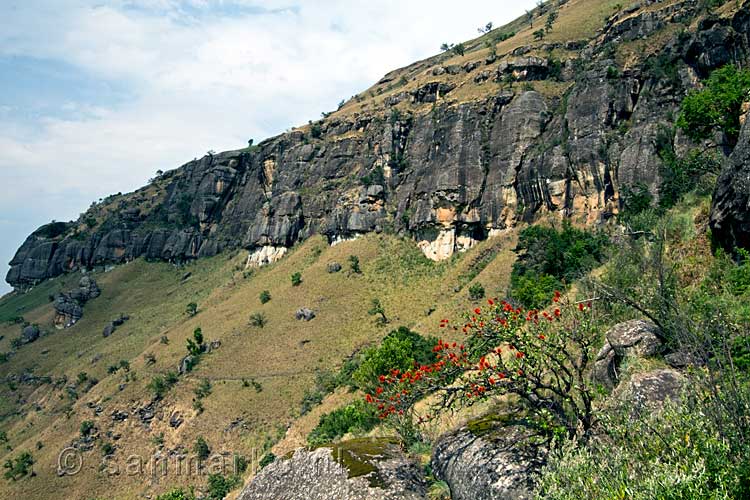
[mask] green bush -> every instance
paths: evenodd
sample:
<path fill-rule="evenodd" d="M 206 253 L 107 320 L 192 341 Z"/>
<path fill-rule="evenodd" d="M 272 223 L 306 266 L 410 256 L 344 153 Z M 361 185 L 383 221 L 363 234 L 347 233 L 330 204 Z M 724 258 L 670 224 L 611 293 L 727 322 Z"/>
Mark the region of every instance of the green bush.
<path fill-rule="evenodd" d="M 485 290 L 481 283 L 475 283 L 470 286 L 468 290 L 469 298 L 472 300 L 479 300 L 485 297 Z"/>
<path fill-rule="evenodd" d="M 425 337 L 404 327 L 400 327 L 390 332 L 384 339 L 380 346 L 368 348 L 362 353 L 360 365 L 352 375 L 353 380 L 359 388 L 368 391 L 374 390 L 379 376 L 388 374 L 393 369 L 408 370 L 416 363 L 422 365 L 434 362 L 436 354 L 432 351 L 437 339 L 431 337 Z"/>
<path fill-rule="evenodd" d="M 250 315 L 249 321 L 249 325 L 253 327 L 259 328 L 263 328 L 267 323 L 267 317 L 262 312 L 258 312 Z"/>
<path fill-rule="evenodd" d="M 361 274 L 360 261 L 358 256 L 354 255 L 350 255 L 348 258 L 351 272 L 357 274 Z"/>
<path fill-rule="evenodd" d="M 269 302 L 271 299 L 271 295 L 269 291 L 268 290 L 264 290 L 260 293 L 259 298 L 261 304 L 265 304 Z"/>
<path fill-rule="evenodd" d="M 318 424 L 308 436 L 308 442 L 312 445 L 318 445 L 328 443 L 350 432 L 365 432 L 370 430 L 376 426 L 379 422 L 374 409 L 371 405 L 367 405 L 364 401 L 358 400 L 355 402 L 322 416 Z"/>
<path fill-rule="evenodd" d="M 236 475 L 226 476 L 219 474 L 210 474 L 208 477 L 208 498 L 212 500 L 223 500 L 228 493 L 242 484 L 242 480 Z"/>
<path fill-rule="evenodd" d="M 565 220 L 560 231 L 555 228 L 536 225 L 523 230 L 519 237 L 519 242 L 515 250 L 519 255 L 518 260 L 514 263 L 511 278 L 510 296 L 529 308 L 537 308 L 548 301 L 555 288 L 562 288 L 603 262 L 608 241 L 603 233 L 581 230 L 572 226 L 569 221 Z M 544 301 L 539 299 L 545 293 Z"/>
<path fill-rule="evenodd" d="M 33 464 L 35 463 L 32 454 L 29 452 L 24 452 L 14 458 L 11 458 L 6 461 L 3 466 L 5 470 L 4 475 L 5 479 L 14 481 L 27 475 L 33 473 L 32 468 Z"/>
<path fill-rule="evenodd" d="M 81 436 L 87 436 L 94 430 L 95 426 L 94 422 L 89 420 L 87 420 L 82 422 L 79 429 Z"/>
<path fill-rule="evenodd" d="M 173 372 L 169 372 L 166 376 L 158 375 L 154 376 L 148 386 L 149 390 L 154 393 L 154 396 L 158 398 L 162 398 L 172 387 L 177 381 L 177 376 Z"/>
<path fill-rule="evenodd" d="M 274 462 L 276 458 L 274 454 L 270 452 L 268 452 L 261 458 L 259 462 L 259 466 L 261 469 Z"/>
<path fill-rule="evenodd" d="M 201 460 L 204 460 L 208 458 L 210 454 L 210 448 L 207 442 L 202 436 L 198 436 L 194 443 L 193 450 L 198 458 Z"/>
<path fill-rule="evenodd" d="M 750 71 L 738 69 L 735 65 L 728 65 L 711 73 L 703 89 L 691 91 L 682 102 L 682 111 L 676 124 L 692 139 L 698 141 L 708 139 L 715 130 L 719 129 L 724 133 L 731 144 L 735 144 L 739 135 L 742 106 L 750 89 Z"/>
<path fill-rule="evenodd" d="M 198 311 L 198 307 L 197 303 L 193 302 L 191 302 L 187 304 L 186 309 L 186 313 L 190 316 L 194 316 L 196 315 Z"/>
<path fill-rule="evenodd" d="M 302 274 L 299 272 L 295 272 L 290 276 L 292 286 L 299 286 L 302 282 Z"/>
<path fill-rule="evenodd" d="M 206 397 L 211 394 L 212 387 L 210 382 L 207 378 L 203 378 L 195 390 L 196 398 L 201 399 Z"/>
<path fill-rule="evenodd" d="M 196 498 L 193 489 L 185 490 L 181 488 L 171 490 L 170 492 L 157 496 L 155 500 L 195 500 Z"/>

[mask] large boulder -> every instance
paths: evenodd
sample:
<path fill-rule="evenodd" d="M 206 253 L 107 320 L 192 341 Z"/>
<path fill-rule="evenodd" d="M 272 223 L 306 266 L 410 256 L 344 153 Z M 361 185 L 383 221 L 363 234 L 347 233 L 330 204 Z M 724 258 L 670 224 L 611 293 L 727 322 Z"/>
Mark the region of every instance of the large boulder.
<path fill-rule="evenodd" d="M 395 443 L 382 439 L 356 439 L 333 446 L 313 450 L 299 449 L 289 459 L 279 459 L 262 469 L 240 494 L 237 500 L 327 500 L 331 499 L 364 500 L 414 500 L 426 498 L 426 483 L 421 468 L 415 463 L 407 459 Z"/>
<path fill-rule="evenodd" d="M 28 344 L 33 342 L 37 340 L 40 335 L 40 331 L 38 326 L 34 325 L 29 325 L 24 327 L 22 331 L 20 339 L 22 344 Z"/>
<path fill-rule="evenodd" d="M 83 306 L 90 300 L 99 296 L 101 292 L 95 280 L 89 276 L 83 276 L 79 282 L 78 287 L 72 289 L 67 292 L 58 294 L 55 298 L 54 305 L 55 313 L 54 323 L 56 328 L 61 329 L 73 326 L 83 315 Z"/>
<path fill-rule="evenodd" d="M 718 179 L 713 196 L 713 200 L 709 223 L 715 240 L 728 251 L 732 252 L 737 247 L 750 249 L 750 125 L 746 122 L 742 128 L 739 141 L 732 154 L 726 167 Z"/>
<path fill-rule="evenodd" d="M 634 413 L 657 410 L 663 407 L 666 401 L 678 402 L 687 380 L 680 372 L 669 368 L 665 368 L 634 374 L 627 383 L 617 388 L 616 397 L 629 405 Z"/>
<path fill-rule="evenodd" d="M 295 313 L 295 318 L 298 320 L 310 321 L 315 318 L 315 312 L 308 308 L 299 308 Z"/>
<path fill-rule="evenodd" d="M 651 322 L 643 320 L 632 320 L 615 325 L 605 335 L 605 343 L 597 354 L 592 373 L 592 380 L 610 389 L 616 386 L 619 380 L 618 370 L 621 362 L 624 358 L 629 356 L 645 358 L 657 355 L 662 351 L 663 345 L 661 332 L 657 326 Z"/>
<path fill-rule="evenodd" d="M 447 483 L 451 490 L 451 499 L 456 500 L 491 500 L 498 499 L 521 500 L 533 498 L 535 476 L 541 468 L 546 451 L 533 437 L 534 431 L 522 425 L 515 425 L 505 416 L 490 416 L 470 423 L 466 426 L 440 437 L 434 449 L 432 460 L 432 468 L 436 476 Z"/>

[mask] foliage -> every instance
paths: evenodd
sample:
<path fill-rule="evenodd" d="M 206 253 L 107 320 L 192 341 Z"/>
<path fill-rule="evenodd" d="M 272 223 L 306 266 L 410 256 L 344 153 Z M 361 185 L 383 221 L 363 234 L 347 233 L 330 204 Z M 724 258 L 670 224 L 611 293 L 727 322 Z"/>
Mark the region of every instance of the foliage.
<path fill-rule="evenodd" d="M 80 432 L 81 436 L 87 436 L 95 429 L 95 425 L 93 421 L 87 420 L 86 420 L 81 423 L 80 428 Z"/>
<path fill-rule="evenodd" d="M 527 307 L 539 307 L 551 296 L 553 291 L 566 285 L 603 262 L 608 239 L 605 234 L 576 229 L 566 219 L 560 231 L 555 228 L 537 225 L 527 228 L 521 232 L 516 250 L 519 254 L 518 260 L 514 263 L 511 278 L 510 295 Z M 546 295 L 547 299 L 540 299 Z"/>
<path fill-rule="evenodd" d="M 670 405 L 660 412 L 649 413 L 634 419 L 629 412 L 601 415 L 600 438 L 585 444 L 572 441 L 559 444 L 542 473 L 539 486 L 539 498 L 569 500 L 584 498 L 623 498 L 623 492 L 627 492 L 627 498 L 637 500 L 656 499 L 716 499 L 747 498 L 750 494 L 750 468 L 744 459 L 750 451 L 746 444 L 736 447 L 726 440 L 711 419 L 707 418 L 701 408 L 688 404 L 676 406 Z"/>
<path fill-rule="evenodd" d="M 653 204 L 653 196 L 647 186 L 643 182 L 639 182 L 632 185 L 626 185 L 621 188 L 620 193 L 620 208 L 619 219 L 623 222 L 627 223 L 632 221 L 635 217 L 643 213 L 651 208 Z"/>
<path fill-rule="evenodd" d="M 745 100 L 750 89 L 750 70 L 742 70 L 733 65 L 727 65 L 711 73 L 703 89 L 691 91 L 682 102 L 682 111 L 676 124 L 694 141 L 707 140 L 716 129 L 722 130 L 731 144 L 736 144 L 740 128 L 740 118 L 742 111 L 742 105 Z"/>
<path fill-rule="evenodd" d="M 259 466 L 261 469 L 274 462 L 276 458 L 274 454 L 270 452 L 268 452 L 261 458 L 259 462 Z"/>
<path fill-rule="evenodd" d="M 543 29 L 539 29 L 533 32 L 534 39 L 538 41 L 542 40 L 545 36 L 546 35 L 546 31 Z"/>
<path fill-rule="evenodd" d="M 485 297 L 485 290 L 481 283 L 476 282 L 469 287 L 468 292 L 470 300 L 474 300 L 474 301 L 482 299 Z"/>
<path fill-rule="evenodd" d="M 187 350 L 189 354 L 195 357 L 199 357 L 205 350 L 204 339 L 201 328 L 199 326 L 194 330 L 192 339 L 187 339 Z"/>
<path fill-rule="evenodd" d="M 113 455 L 115 451 L 115 448 L 111 443 L 107 442 L 103 442 L 101 446 L 102 452 L 105 457 L 107 457 Z"/>
<path fill-rule="evenodd" d="M 318 424 L 308 436 L 308 442 L 312 445 L 318 445 L 330 442 L 350 432 L 365 432 L 370 430 L 377 425 L 379 421 L 374 410 L 371 406 L 366 404 L 362 400 L 358 400 L 348 405 L 343 407 L 322 416 Z"/>
<path fill-rule="evenodd" d="M 204 398 L 210 395 L 212 387 L 210 382 L 207 378 L 203 378 L 194 392 L 197 398 L 200 399 Z"/>
<path fill-rule="evenodd" d="M 518 398 L 535 426 L 550 439 L 560 435 L 574 436 L 591 428 L 593 388 L 587 374 L 598 344 L 598 326 L 591 304 L 563 305 L 559 293 L 555 293 L 552 313 L 516 308 L 504 301 L 497 303 L 490 299 L 485 307 L 478 307 L 468 314 L 463 329 L 470 337 L 466 345 L 439 340 L 433 349 L 436 356 L 433 363 L 418 363 L 405 370 L 395 366 L 387 374 L 378 376 L 376 389 L 366 394 L 366 401 L 377 408 L 379 418 L 387 420 L 398 429 L 413 428 L 415 403 L 427 395 L 433 395 L 437 400 L 430 411 L 469 405 L 492 396 L 512 395 Z M 431 418 L 429 413 L 418 417 L 420 423 Z"/>
<path fill-rule="evenodd" d="M 242 484 L 241 478 L 235 475 L 227 476 L 219 474 L 210 474 L 208 477 L 208 498 L 214 500 L 223 500 L 228 493 Z"/>
<path fill-rule="evenodd" d="M 195 441 L 193 446 L 193 450 L 196 455 L 200 460 L 204 460 L 208 458 L 210 454 L 210 448 L 206 440 L 202 436 L 198 436 Z"/>
<path fill-rule="evenodd" d="M 198 307 L 197 303 L 193 302 L 191 302 L 187 304 L 186 309 L 186 314 L 189 316 L 194 316 L 196 315 L 198 311 Z"/>
<path fill-rule="evenodd" d="M 170 492 L 157 496 L 155 500 L 195 500 L 195 495 L 193 489 L 185 490 L 181 488 L 171 490 Z"/>
<path fill-rule="evenodd" d="M 416 364 L 427 364 L 435 361 L 436 355 L 432 350 L 437 340 L 433 337 L 425 337 L 403 326 L 390 332 L 383 340 L 380 346 L 366 349 L 362 354 L 359 366 L 352 374 L 352 380 L 362 389 L 368 391 L 374 391 L 379 377 L 389 374 L 393 369 L 408 370 Z"/>
<path fill-rule="evenodd" d="M 357 274 L 361 274 L 361 270 L 359 257 L 355 255 L 350 255 L 348 258 L 349 263 L 351 272 Z"/>
<path fill-rule="evenodd" d="M 299 272 L 295 272 L 290 276 L 292 286 L 299 286 L 302 282 L 302 274 Z"/>
<path fill-rule="evenodd" d="M 29 452 L 23 452 L 15 458 L 11 458 L 6 461 L 3 466 L 5 470 L 4 475 L 5 479 L 14 481 L 29 474 L 33 474 L 32 466 L 35 463 L 32 454 Z"/>
<path fill-rule="evenodd" d="M 372 316 L 378 316 L 377 321 L 378 325 L 386 325 L 389 321 L 385 313 L 385 310 L 379 298 L 373 298 L 371 301 L 371 306 L 369 310 L 368 309 L 368 314 Z"/>
<path fill-rule="evenodd" d="M 266 290 L 264 290 L 260 293 L 259 298 L 261 304 L 265 304 L 269 302 L 271 300 L 271 296 L 270 291 Z"/>
<path fill-rule="evenodd" d="M 166 376 L 158 375 L 154 376 L 148 386 L 149 390 L 153 392 L 155 397 L 161 398 L 170 390 L 177 380 L 177 376 L 173 372 L 169 372 Z"/>
<path fill-rule="evenodd" d="M 452 46 L 451 49 L 455 55 L 463 56 L 465 52 L 465 47 L 463 43 L 459 43 Z"/>
<path fill-rule="evenodd" d="M 257 312 L 250 315 L 249 322 L 250 326 L 258 328 L 263 328 L 267 323 L 267 318 L 265 314 L 261 312 Z"/>

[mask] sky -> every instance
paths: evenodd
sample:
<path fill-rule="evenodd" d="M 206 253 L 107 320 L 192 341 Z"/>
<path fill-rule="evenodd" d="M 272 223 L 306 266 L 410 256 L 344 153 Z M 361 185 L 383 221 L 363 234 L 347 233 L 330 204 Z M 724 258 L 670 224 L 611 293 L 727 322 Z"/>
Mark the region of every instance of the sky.
<path fill-rule="evenodd" d="M 477 37 L 477 28 L 491 21 L 498 27 L 532 8 L 537 0 L 398 0 L 113 0 L 0 0 L 0 145 L 0 273 L 4 279 L 10 259 L 28 234 L 50 220 L 73 220 L 94 201 L 116 192 L 129 192 L 145 184 L 156 171 L 173 169 L 209 150 L 220 151 L 245 147 L 249 138 L 261 140 L 320 117 L 321 112 L 335 109 L 338 102 L 367 88 L 389 71 L 435 54 L 443 42 L 452 43 Z M 3 281 L 0 294 L 10 290 Z"/>

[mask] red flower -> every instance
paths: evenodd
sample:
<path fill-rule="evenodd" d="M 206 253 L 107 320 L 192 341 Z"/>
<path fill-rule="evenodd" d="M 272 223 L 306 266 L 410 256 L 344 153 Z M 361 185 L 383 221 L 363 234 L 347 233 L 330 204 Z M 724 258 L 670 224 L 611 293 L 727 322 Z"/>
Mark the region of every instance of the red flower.
<path fill-rule="evenodd" d="M 541 333 L 538 337 L 539 339 L 544 340 L 545 338 L 546 337 L 542 334 Z"/>
<path fill-rule="evenodd" d="M 494 301 L 492 299 L 488 299 L 488 301 L 487 301 L 490 306 L 494 305 Z"/>
<path fill-rule="evenodd" d="M 578 306 L 579 311 L 583 311 L 584 310 L 584 306 L 583 303 L 579 303 Z"/>
<path fill-rule="evenodd" d="M 381 387 L 377 387 L 376 390 L 376 394 L 380 395 L 381 394 L 383 393 L 383 388 Z"/>
<path fill-rule="evenodd" d="M 366 395 L 366 400 L 368 403 L 372 403 L 374 401 L 373 397 L 369 394 Z"/>
<path fill-rule="evenodd" d="M 475 314 L 479 314 L 481 313 L 481 309 L 479 308 L 475 308 L 474 310 Z"/>
<path fill-rule="evenodd" d="M 387 378 L 383 375 L 380 375 L 379 377 L 379 381 L 382 383 L 384 383 L 386 379 Z"/>
<path fill-rule="evenodd" d="M 560 309 L 558 308 L 554 310 L 554 313 L 556 317 L 560 317 L 561 313 Z"/>
<path fill-rule="evenodd" d="M 491 377 L 488 379 L 488 383 L 491 385 L 494 385 L 495 383 L 495 381 L 493 377 Z"/>
<path fill-rule="evenodd" d="M 516 358 L 519 359 L 524 357 L 524 354 L 522 352 L 518 351 L 516 354 Z"/>

